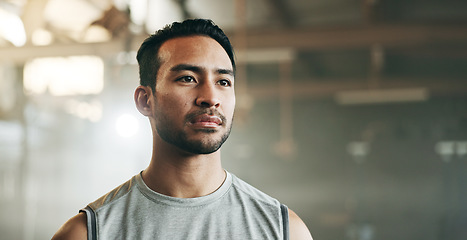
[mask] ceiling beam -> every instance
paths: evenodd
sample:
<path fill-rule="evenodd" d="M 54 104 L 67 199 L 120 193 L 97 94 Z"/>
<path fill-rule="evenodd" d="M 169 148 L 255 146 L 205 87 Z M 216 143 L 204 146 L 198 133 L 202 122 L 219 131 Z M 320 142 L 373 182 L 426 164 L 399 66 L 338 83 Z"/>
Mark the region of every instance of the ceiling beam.
<path fill-rule="evenodd" d="M 467 25 L 385 25 L 381 26 L 341 27 L 317 29 L 310 28 L 304 29 L 286 29 L 273 31 L 269 30 L 261 30 L 255 31 L 249 30 L 246 36 L 247 49 L 265 49 L 286 48 L 298 50 L 315 50 L 365 48 L 378 44 L 383 47 L 405 47 L 436 44 L 465 44 L 467 41 Z M 6 47 L 0 48 L 0 61 L 23 63 L 29 59 L 39 57 L 56 56 L 87 55 L 108 56 L 128 49 L 136 51 L 147 35 L 134 36 L 129 48 L 127 44 L 128 40 L 123 38 L 115 39 L 108 42 L 96 43 L 58 43 L 47 46 L 34 46 L 28 45 L 21 47 Z M 235 38 L 233 33 L 227 32 L 233 41 L 235 47 Z"/>
<path fill-rule="evenodd" d="M 288 93 L 292 95 L 294 99 L 319 99 L 334 98 L 338 92 L 369 90 L 413 89 L 425 89 L 429 96 L 467 96 L 467 85 L 463 79 L 456 80 L 436 79 L 393 78 L 382 78 L 378 88 L 370 88 L 368 81 L 360 79 L 310 79 L 294 80 Z M 278 98 L 283 88 L 279 84 L 275 85 L 266 85 L 257 86 L 250 84 L 247 94 L 254 96 L 255 99 L 273 99 Z"/>
<path fill-rule="evenodd" d="M 296 29 L 284 29 L 279 31 L 265 30 L 249 30 L 247 37 L 247 48 L 272 48 L 285 46 L 297 49 L 341 49 L 367 47 L 378 44 L 384 47 L 421 45 L 428 44 L 458 42 L 462 42 L 467 40 L 467 25 L 433 25 L 423 24 L 411 25 L 406 24 L 402 25 L 376 25 L 320 28 Z"/>

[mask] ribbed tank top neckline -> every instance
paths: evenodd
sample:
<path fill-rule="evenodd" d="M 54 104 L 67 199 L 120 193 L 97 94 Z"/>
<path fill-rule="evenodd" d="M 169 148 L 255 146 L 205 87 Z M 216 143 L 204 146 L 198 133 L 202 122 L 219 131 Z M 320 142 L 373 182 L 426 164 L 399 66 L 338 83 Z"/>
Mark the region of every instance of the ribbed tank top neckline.
<path fill-rule="evenodd" d="M 205 205 L 212 203 L 219 199 L 226 194 L 232 185 L 232 174 L 225 170 L 226 174 L 226 178 L 222 185 L 218 189 L 212 193 L 205 196 L 198 197 L 194 198 L 180 198 L 168 196 L 154 191 L 147 186 L 143 180 L 142 176 L 142 172 L 134 177 L 135 178 L 139 191 L 150 200 L 171 206 L 176 207 L 187 208 Z"/>

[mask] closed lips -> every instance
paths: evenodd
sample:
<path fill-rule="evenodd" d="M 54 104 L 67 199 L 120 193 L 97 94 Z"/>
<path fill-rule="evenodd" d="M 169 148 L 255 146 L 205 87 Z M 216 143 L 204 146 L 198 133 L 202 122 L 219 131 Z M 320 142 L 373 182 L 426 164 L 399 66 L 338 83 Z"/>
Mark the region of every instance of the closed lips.
<path fill-rule="evenodd" d="M 191 123 L 206 122 L 214 123 L 220 125 L 222 125 L 222 121 L 220 117 L 209 115 L 204 114 L 194 117 L 191 121 Z"/>

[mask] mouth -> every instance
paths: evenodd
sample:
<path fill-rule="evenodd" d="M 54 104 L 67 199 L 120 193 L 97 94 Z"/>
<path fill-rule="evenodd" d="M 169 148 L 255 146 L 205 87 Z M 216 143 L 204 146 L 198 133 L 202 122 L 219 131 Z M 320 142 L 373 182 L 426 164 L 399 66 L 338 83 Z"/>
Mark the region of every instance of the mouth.
<path fill-rule="evenodd" d="M 222 121 L 221 118 L 217 117 L 218 116 L 213 116 L 205 114 L 202 114 L 192 119 L 191 123 L 211 123 L 219 125 L 222 125 Z"/>
<path fill-rule="evenodd" d="M 205 112 L 201 113 L 197 112 L 199 113 L 190 114 L 188 118 L 190 124 L 196 128 L 216 128 L 221 127 L 224 123 L 225 121 L 225 117 L 218 113 L 210 113 L 210 114 Z"/>
<path fill-rule="evenodd" d="M 193 118 L 190 122 L 192 124 L 196 127 L 203 128 L 214 128 L 218 127 L 222 125 L 222 120 L 219 118 L 220 117 L 203 114 L 201 115 L 199 115 Z"/>

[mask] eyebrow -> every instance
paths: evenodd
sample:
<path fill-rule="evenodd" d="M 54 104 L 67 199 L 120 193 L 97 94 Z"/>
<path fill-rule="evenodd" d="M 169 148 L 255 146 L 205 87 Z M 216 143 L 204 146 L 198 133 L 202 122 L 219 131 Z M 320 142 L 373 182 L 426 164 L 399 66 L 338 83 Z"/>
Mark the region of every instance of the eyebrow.
<path fill-rule="evenodd" d="M 174 72 L 185 71 L 190 71 L 198 73 L 200 73 L 204 70 L 205 70 L 204 68 L 199 66 L 187 64 L 178 64 L 170 69 L 170 71 Z M 234 76 L 234 71 L 230 69 L 225 69 L 219 68 L 221 69 L 216 69 L 215 72 L 219 74 L 225 74 L 229 75 Z"/>

